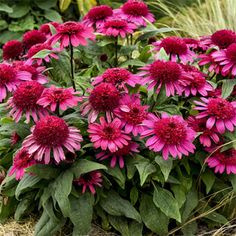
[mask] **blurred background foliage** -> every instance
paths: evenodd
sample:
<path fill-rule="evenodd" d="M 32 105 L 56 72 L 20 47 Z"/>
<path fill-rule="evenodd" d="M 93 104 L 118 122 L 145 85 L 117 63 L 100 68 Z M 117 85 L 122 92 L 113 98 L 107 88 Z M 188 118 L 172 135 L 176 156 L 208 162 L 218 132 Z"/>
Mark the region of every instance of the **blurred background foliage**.
<path fill-rule="evenodd" d="M 155 14 L 157 21 L 156 25 L 160 27 L 166 26 L 179 29 L 171 34 L 195 37 L 210 34 L 219 29 L 226 28 L 236 30 L 236 26 L 235 22 L 236 16 L 236 0 L 145 0 L 153 13 Z M 43 23 L 50 21 L 55 21 L 60 22 L 70 20 L 80 20 L 82 16 L 86 14 L 90 8 L 96 5 L 107 4 L 115 8 L 119 7 L 126 0 L 0 0 L 0 45 L 11 39 L 20 39 L 23 33 L 28 30 L 36 29 Z"/>

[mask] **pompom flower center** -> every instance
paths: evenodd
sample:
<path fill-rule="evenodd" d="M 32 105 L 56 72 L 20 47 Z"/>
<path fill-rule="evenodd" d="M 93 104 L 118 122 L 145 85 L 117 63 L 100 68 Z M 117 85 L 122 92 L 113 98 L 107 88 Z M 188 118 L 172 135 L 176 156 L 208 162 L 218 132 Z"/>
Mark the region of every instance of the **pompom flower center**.
<path fill-rule="evenodd" d="M 222 153 L 220 153 L 219 152 L 218 157 L 222 163 L 229 165 L 236 165 L 236 150 L 234 149 L 230 149 Z"/>
<path fill-rule="evenodd" d="M 123 20 L 119 20 L 115 19 L 117 20 L 110 20 L 105 23 L 104 27 L 107 28 L 112 28 L 116 29 L 120 30 L 118 29 L 123 29 L 127 27 L 127 22 Z"/>
<path fill-rule="evenodd" d="M 169 62 L 159 61 L 155 61 L 155 62 L 151 64 L 149 71 L 152 78 L 158 81 L 165 82 L 176 81 L 180 78 L 181 74 L 181 70 L 178 64 L 177 63 L 168 61 Z"/>
<path fill-rule="evenodd" d="M 111 84 L 107 83 L 101 83 L 101 84 L 95 87 L 91 93 L 89 97 L 89 101 L 94 109 L 98 111 L 111 111 L 115 109 L 119 104 L 120 96 L 119 92 L 116 88 L 116 87 Z"/>
<path fill-rule="evenodd" d="M 111 7 L 104 5 L 100 5 L 102 6 L 98 6 L 91 9 L 88 13 L 88 18 L 91 20 L 101 20 L 105 19 L 110 16 L 112 16 L 113 12 Z"/>
<path fill-rule="evenodd" d="M 125 69 L 121 68 L 110 68 L 112 69 L 107 69 L 106 72 L 102 75 L 104 82 L 111 83 L 115 85 L 120 84 L 125 81 L 129 79 L 130 75 L 130 72 Z"/>
<path fill-rule="evenodd" d="M 130 144 L 129 144 L 125 146 L 122 146 L 124 147 L 120 149 L 114 153 L 114 155 L 123 156 L 127 156 L 130 152 Z"/>
<path fill-rule="evenodd" d="M 25 168 L 25 166 L 26 166 L 30 163 L 32 162 L 32 158 L 30 154 L 28 153 L 27 149 L 24 149 L 24 148 L 20 150 L 16 155 L 16 156 L 13 160 L 13 165 L 18 167 L 19 168 Z"/>
<path fill-rule="evenodd" d="M 229 119 L 235 116 L 235 110 L 232 104 L 226 100 L 221 98 L 213 98 L 209 100 L 208 107 L 208 114 L 214 116 L 218 119 Z"/>
<path fill-rule="evenodd" d="M 236 43 L 231 44 L 227 49 L 226 52 L 226 56 L 234 63 L 236 63 Z"/>
<path fill-rule="evenodd" d="M 12 81 L 14 81 L 14 80 L 16 76 L 16 72 L 14 68 L 12 66 L 4 64 L 1 64 L 0 67 L 0 85 L 3 86 Z"/>
<path fill-rule="evenodd" d="M 135 125 L 142 123 L 145 118 L 146 120 L 147 114 L 147 113 L 144 107 L 138 106 L 134 104 L 135 105 L 131 105 L 131 108 L 129 112 L 124 112 L 123 115 L 123 119 L 129 123 Z"/>
<path fill-rule="evenodd" d="M 65 142 L 68 137 L 69 133 L 69 131 L 68 127 L 66 123 L 63 119 L 53 116 L 47 116 L 36 123 L 35 127 L 33 131 L 33 135 L 39 145 L 52 147 L 53 146 L 62 146 Z"/>
<path fill-rule="evenodd" d="M 112 127 L 109 125 L 107 125 L 107 126 L 103 128 L 102 133 L 102 137 L 105 139 L 109 140 L 113 140 L 117 138 L 118 137 L 120 137 L 121 133 L 119 129 L 116 129 Z"/>
<path fill-rule="evenodd" d="M 76 34 L 84 30 L 83 26 L 80 24 L 75 22 L 69 21 L 70 22 L 66 22 L 62 24 L 57 27 L 57 32 L 61 33 L 62 34 L 71 35 Z"/>
<path fill-rule="evenodd" d="M 149 13 L 147 5 L 144 2 L 135 0 L 133 1 L 129 1 L 124 4 L 122 8 L 123 12 L 126 14 L 136 16 L 144 16 L 144 17 Z"/>
<path fill-rule="evenodd" d="M 58 88 L 56 89 L 51 93 L 50 93 L 49 97 L 52 101 L 56 102 L 60 102 L 70 98 L 72 97 L 70 92 L 66 90 L 60 89 L 62 88 Z"/>
<path fill-rule="evenodd" d="M 217 31 L 213 34 L 212 34 L 211 38 L 212 42 L 216 45 L 221 49 L 227 48 L 227 47 L 231 45 L 231 44 L 236 42 L 236 35 L 233 31 L 229 30 L 221 30 Z"/>
<path fill-rule="evenodd" d="M 160 139 L 163 142 L 167 144 L 177 145 L 181 143 L 182 141 L 186 139 L 187 135 L 187 131 L 185 126 L 180 122 L 174 118 L 162 118 L 162 119 L 156 122 L 155 125 L 154 130 L 156 134 Z"/>
<path fill-rule="evenodd" d="M 167 54 L 173 54 L 182 55 L 187 53 L 187 46 L 183 39 L 182 39 L 178 37 L 172 36 L 174 37 L 168 37 L 162 40 L 160 46 L 164 48 Z"/>
<path fill-rule="evenodd" d="M 20 85 L 14 93 L 13 98 L 13 102 L 15 105 L 15 106 L 24 110 L 29 110 L 35 108 L 38 100 L 40 97 L 44 89 L 44 88 L 42 85 L 35 81 L 28 81 L 30 82 L 25 82 L 20 84 Z"/>
<path fill-rule="evenodd" d="M 191 82 L 191 86 L 196 88 L 198 89 L 202 88 L 205 84 L 206 83 L 205 78 L 200 76 L 201 75 L 193 75 L 194 78 Z"/>

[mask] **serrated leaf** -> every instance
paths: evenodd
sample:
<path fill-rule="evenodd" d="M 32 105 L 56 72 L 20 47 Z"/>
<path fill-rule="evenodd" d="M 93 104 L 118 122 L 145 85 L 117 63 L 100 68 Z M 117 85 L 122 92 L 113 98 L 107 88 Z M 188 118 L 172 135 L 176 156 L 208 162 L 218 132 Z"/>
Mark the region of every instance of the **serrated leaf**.
<path fill-rule="evenodd" d="M 225 79 L 227 80 L 222 80 L 222 97 L 225 98 L 229 97 L 233 90 L 235 85 L 236 85 L 236 79 Z"/>
<path fill-rule="evenodd" d="M 77 198 L 70 196 L 69 201 L 70 199 L 70 207 L 71 209 L 69 217 L 74 226 L 73 232 L 73 236 L 83 235 L 87 235 L 90 230 L 93 212 L 94 197 L 89 193 L 84 193 L 86 194 L 83 194 Z"/>
<path fill-rule="evenodd" d="M 61 210 L 64 217 L 68 217 L 70 213 L 70 203 L 68 197 L 72 189 L 73 174 L 69 169 L 63 173 L 55 180 L 54 184 L 55 192 L 54 196 Z"/>
<path fill-rule="evenodd" d="M 165 189 L 158 187 L 156 187 L 154 191 L 153 197 L 153 201 L 156 206 L 167 216 L 171 218 L 175 219 L 179 222 L 181 222 L 181 217 L 179 209 L 179 206 L 177 201 L 173 196 L 171 192 Z"/>
<path fill-rule="evenodd" d="M 135 165 L 139 173 L 140 179 L 140 185 L 142 186 L 145 182 L 148 176 L 156 171 L 156 167 L 147 160 L 148 161 L 142 161 L 139 163 Z"/>
<path fill-rule="evenodd" d="M 164 160 L 161 156 L 157 156 L 155 159 L 155 161 L 159 166 L 164 177 L 164 178 L 166 182 L 172 169 L 173 164 L 173 160 L 169 159 L 168 160 Z"/>
<path fill-rule="evenodd" d="M 153 202 L 153 201 L 152 197 L 145 194 L 142 195 L 141 201 L 139 211 L 140 209 L 140 214 L 145 225 L 148 228 L 159 235 L 167 235 L 168 231 L 168 227 L 169 221 L 168 217 L 163 213 L 161 212 L 159 208 L 157 208 Z"/>
<path fill-rule="evenodd" d="M 128 218 L 134 219 L 135 220 L 141 223 L 141 218 L 139 214 L 136 210 L 131 204 L 130 202 L 122 198 L 114 191 L 110 191 L 106 198 L 105 197 L 100 200 L 100 206 L 109 214 L 115 216 L 125 216 Z"/>
<path fill-rule="evenodd" d="M 201 176 L 202 179 L 206 187 L 206 193 L 208 194 L 213 186 L 216 178 L 214 174 L 210 171 L 206 171 L 208 172 L 204 172 Z"/>

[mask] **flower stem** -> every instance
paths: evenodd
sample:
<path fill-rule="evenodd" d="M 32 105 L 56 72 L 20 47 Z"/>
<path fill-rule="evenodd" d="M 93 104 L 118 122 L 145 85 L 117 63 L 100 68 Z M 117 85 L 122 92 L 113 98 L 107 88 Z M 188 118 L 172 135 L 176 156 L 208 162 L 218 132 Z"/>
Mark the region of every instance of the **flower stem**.
<path fill-rule="evenodd" d="M 119 66 L 118 65 L 118 37 L 116 37 L 115 40 L 115 67 Z"/>
<path fill-rule="evenodd" d="M 73 47 L 71 43 L 71 38 L 70 41 L 70 57 L 71 71 L 71 81 L 74 91 L 76 91 L 76 88 L 74 78 L 74 71 L 73 56 Z"/>

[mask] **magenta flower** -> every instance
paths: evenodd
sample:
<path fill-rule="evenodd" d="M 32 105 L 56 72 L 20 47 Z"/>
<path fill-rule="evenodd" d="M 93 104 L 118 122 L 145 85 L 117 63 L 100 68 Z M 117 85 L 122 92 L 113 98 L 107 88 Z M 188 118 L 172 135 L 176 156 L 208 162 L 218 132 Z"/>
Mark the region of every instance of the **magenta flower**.
<path fill-rule="evenodd" d="M 56 29 L 57 33 L 50 38 L 49 41 L 53 46 L 56 42 L 60 41 L 60 48 L 62 49 L 70 45 L 70 44 L 75 47 L 79 46 L 80 45 L 86 46 L 87 44 L 87 40 L 85 39 L 91 39 L 91 40 L 95 39 L 95 35 L 93 33 L 93 29 L 90 27 L 86 26 L 81 23 L 76 22 L 72 21 L 69 21 L 59 25 Z"/>
<path fill-rule="evenodd" d="M 80 101 L 84 100 L 80 97 L 79 97 L 75 95 L 79 93 L 78 92 L 74 92 L 73 88 L 56 88 L 56 87 L 52 85 L 50 88 L 46 88 L 43 92 L 40 98 L 37 103 L 38 104 L 44 107 L 44 108 L 49 107 L 52 112 L 56 112 L 55 111 L 57 107 L 64 111 L 69 107 L 72 107 L 70 108 L 77 106 L 78 102 L 82 102 Z"/>
<path fill-rule="evenodd" d="M 85 193 L 86 189 L 88 188 L 93 195 L 96 193 L 95 186 L 102 187 L 102 174 L 98 171 L 93 171 L 82 175 L 79 179 L 76 179 L 72 182 L 77 185 L 82 186 L 82 193 Z"/>
<path fill-rule="evenodd" d="M 227 174 L 236 174 L 236 150 L 234 149 L 229 149 L 223 152 L 217 151 L 210 156 L 210 157 L 206 159 L 206 162 L 210 168 L 215 168 L 215 173 L 219 173 L 222 174 L 225 170 Z"/>
<path fill-rule="evenodd" d="M 205 98 L 201 98 L 202 101 L 195 101 L 196 106 L 195 109 L 201 111 L 197 116 L 197 118 L 201 119 L 202 118 L 207 118 L 206 125 L 207 129 L 211 129 L 215 126 L 219 133 L 223 134 L 224 133 L 226 129 L 230 131 L 234 131 L 234 126 L 236 126 L 236 102 L 230 102 L 222 98 L 211 98 L 207 99 Z"/>
<path fill-rule="evenodd" d="M 170 60 L 175 62 L 176 61 L 179 59 L 179 60 L 185 64 L 186 64 L 189 62 L 193 62 L 193 58 L 195 57 L 195 53 L 192 52 L 187 45 L 183 39 L 179 37 L 174 36 L 170 36 L 163 39 L 152 44 L 155 46 L 154 51 L 158 51 L 158 52 L 163 48 L 170 57 Z"/>
<path fill-rule="evenodd" d="M 25 73 L 25 77 L 30 81 L 30 80 L 35 81 L 41 84 L 49 83 L 48 82 L 47 75 L 46 77 L 43 73 L 46 68 L 43 66 L 38 66 L 37 64 L 31 65 L 27 65 L 23 63 L 25 62 L 20 61 L 16 61 L 13 65 L 18 72 L 19 73 Z"/>
<path fill-rule="evenodd" d="M 14 93 L 13 97 L 9 98 L 8 103 L 7 101 L 8 108 L 12 110 L 8 113 L 14 118 L 15 122 L 19 122 L 19 121 L 22 117 L 23 114 L 25 114 L 27 124 L 28 123 L 30 122 L 30 116 L 32 116 L 33 120 L 36 122 L 40 118 L 45 116 L 48 114 L 47 110 L 38 105 L 37 102 L 41 95 L 44 89 L 42 85 L 35 81 L 26 81 L 28 82 L 21 83 Z"/>
<path fill-rule="evenodd" d="M 183 154 L 187 156 L 191 153 L 194 153 L 195 147 L 192 143 L 194 140 L 196 134 L 194 130 L 189 127 L 187 122 L 180 116 L 175 115 L 170 117 L 166 114 L 162 114 L 162 117 L 160 118 L 150 113 L 148 119 L 144 123 L 146 130 L 141 133 L 142 138 L 152 136 L 146 140 L 146 146 L 155 152 L 159 152 L 162 151 L 163 159 L 167 160 L 170 155 L 175 158 L 178 156 L 180 160 Z"/>
<path fill-rule="evenodd" d="M 6 60 L 12 60 L 17 59 L 22 55 L 23 51 L 23 46 L 22 42 L 21 42 L 17 40 L 11 40 L 7 42 L 3 45 L 2 51 L 3 49 L 3 59 Z"/>
<path fill-rule="evenodd" d="M 11 169 L 10 168 L 9 176 L 13 175 L 15 172 L 16 180 L 21 180 L 25 173 L 25 169 L 31 166 L 36 164 L 36 162 L 33 158 L 28 152 L 25 148 L 21 148 L 15 155 L 13 161 L 13 165 Z"/>
<path fill-rule="evenodd" d="M 26 32 L 23 36 L 23 44 L 26 49 L 30 49 L 33 45 L 41 43 L 43 43 L 47 40 L 46 35 L 38 30 L 33 30 Z"/>
<path fill-rule="evenodd" d="M 0 66 L 0 102 L 1 102 L 6 98 L 7 94 L 7 92 L 13 92 L 21 82 L 25 80 L 29 80 L 29 74 L 26 72 L 21 71 L 17 71 L 14 67 L 8 64 L 1 63 Z"/>
<path fill-rule="evenodd" d="M 127 70 L 123 68 L 109 68 L 101 75 L 95 78 L 92 84 L 92 85 L 96 85 L 103 82 L 110 83 L 117 87 L 120 90 L 124 90 L 128 93 L 128 89 L 126 85 L 133 87 L 140 83 L 141 79 L 140 77 L 131 73 Z"/>
<path fill-rule="evenodd" d="M 200 143 L 205 147 L 211 147 L 215 142 L 215 144 L 219 143 L 220 139 L 216 129 L 208 129 L 206 126 L 206 119 L 195 119 L 197 118 L 193 116 L 189 116 L 191 117 L 188 117 L 187 121 L 190 127 L 196 132 L 200 133 L 199 138 Z"/>
<path fill-rule="evenodd" d="M 50 38 L 52 35 L 51 28 L 50 30 L 50 25 L 52 25 L 56 30 L 57 28 L 60 24 L 57 22 L 48 22 L 50 23 L 45 23 L 40 26 L 39 31 L 44 34 L 45 34 L 47 38 Z"/>
<path fill-rule="evenodd" d="M 160 93 L 159 92 L 162 86 L 165 86 L 166 94 L 166 96 L 174 96 L 176 92 L 180 94 L 182 90 L 179 82 L 181 78 L 182 73 L 182 69 L 176 62 L 164 61 L 162 61 L 158 60 L 154 62 L 142 68 L 141 67 L 142 72 L 139 73 L 140 76 L 144 76 L 143 83 L 144 84 L 148 83 L 148 89 L 152 89 L 154 86 L 156 90 L 156 93 Z"/>
<path fill-rule="evenodd" d="M 51 58 L 58 59 L 60 58 L 54 53 L 58 51 L 58 49 L 53 49 L 50 45 L 46 43 L 41 43 L 43 44 L 36 44 L 31 47 L 28 51 L 28 52 L 26 56 L 28 58 L 26 62 L 26 65 L 32 65 L 35 60 L 37 64 L 40 65 L 43 63 L 43 59 L 46 62 L 50 62 Z M 51 52 L 43 58 L 39 58 L 35 57 L 38 52 L 43 51 L 41 50 L 46 50 Z"/>
<path fill-rule="evenodd" d="M 106 5 L 99 5 L 101 6 L 96 6 L 89 10 L 89 12 L 84 16 L 83 21 L 84 24 L 90 26 L 95 26 L 98 28 L 104 25 L 105 22 L 113 15 L 113 11 L 111 7 Z"/>
<path fill-rule="evenodd" d="M 73 153 L 77 150 L 80 150 L 81 145 L 80 144 L 83 140 L 80 134 L 78 129 L 74 127 L 69 127 L 64 120 L 58 117 L 52 116 L 46 116 L 38 121 L 31 129 L 32 134 L 31 134 L 25 139 L 23 143 L 23 147 L 29 152 L 29 154 L 33 155 L 35 160 L 40 161 L 44 160 L 44 163 L 47 164 L 50 162 L 51 157 L 51 151 L 53 154 L 53 159 L 58 163 L 66 159 L 65 154 L 63 148 Z"/>
<path fill-rule="evenodd" d="M 141 103 L 139 95 L 135 94 L 134 94 L 130 96 L 126 94 L 127 95 L 124 95 L 120 101 L 120 107 L 115 109 L 115 114 L 119 117 L 122 122 L 122 126 L 124 126 L 125 133 L 131 133 L 135 136 L 136 136 L 144 131 L 144 127 L 142 126 L 142 122 L 147 118 L 148 112 L 147 113 L 148 106 L 142 106 Z"/>
<path fill-rule="evenodd" d="M 136 28 L 136 27 L 133 23 L 129 23 L 126 21 L 119 18 L 114 18 L 107 20 L 99 29 L 98 27 L 98 32 L 99 32 L 107 36 L 111 36 L 116 37 L 120 36 L 123 38 L 125 38 L 127 34 L 132 34 Z"/>
<path fill-rule="evenodd" d="M 81 107 L 82 113 L 83 117 L 84 116 L 89 113 L 88 117 L 88 121 L 92 123 L 96 121 L 97 118 L 100 113 L 105 113 L 106 116 L 109 121 L 111 120 L 111 116 L 115 108 L 119 107 L 119 102 L 121 97 L 120 93 L 115 86 L 110 83 L 102 83 L 98 85 L 94 88 L 94 89 L 90 91 L 90 94 L 88 98 L 88 101 L 84 102 Z"/>
<path fill-rule="evenodd" d="M 227 49 L 223 49 L 218 51 L 213 52 L 211 55 L 214 61 L 222 67 L 221 74 L 224 76 L 233 75 L 231 76 L 236 76 L 236 43 L 232 43 Z"/>
<path fill-rule="evenodd" d="M 147 20 L 152 23 L 155 21 L 154 15 L 150 13 L 150 12 L 147 5 L 142 1 L 140 0 L 129 0 L 121 6 L 121 8 L 114 11 L 117 16 L 123 18 L 121 19 L 127 20 L 127 21 L 137 25 L 138 26 L 145 26 L 147 25 L 145 20 Z"/>
<path fill-rule="evenodd" d="M 205 77 L 207 76 L 207 75 L 199 71 L 196 67 L 188 65 L 182 65 L 183 70 L 180 82 L 181 86 L 183 90 L 184 95 L 187 97 L 191 95 L 196 96 L 197 94 L 198 93 L 203 96 L 207 96 L 209 91 L 213 91 L 213 87 L 209 84 Z"/>
<path fill-rule="evenodd" d="M 111 158 L 110 165 L 113 169 L 114 168 L 118 162 L 120 168 L 124 168 L 124 158 L 125 158 L 130 155 L 131 157 L 134 153 L 138 153 L 139 152 L 138 147 L 140 146 L 136 143 L 131 141 L 127 145 L 120 149 L 119 149 L 115 152 L 103 151 L 97 154 L 96 157 L 97 159 L 101 161 L 109 158 L 110 160 Z"/>
<path fill-rule="evenodd" d="M 91 141 L 96 149 L 100 147 L 104 151 L 108 149 L 111 152 L 115 152 L 120 149 L 124 146 L 128 145 L 128 141 L 132 138 L 126 134 L 125 133 L 122 129 L 122 122 L 117 118 L 116 118 L 111 122 L 106 122 L 104 117 L 100 117 L 100 124 L 98 123 L 94 123 L 89 125 L 88 131 Z"/>

